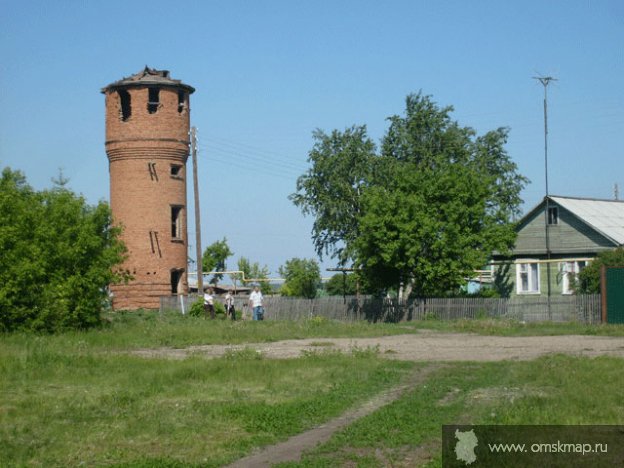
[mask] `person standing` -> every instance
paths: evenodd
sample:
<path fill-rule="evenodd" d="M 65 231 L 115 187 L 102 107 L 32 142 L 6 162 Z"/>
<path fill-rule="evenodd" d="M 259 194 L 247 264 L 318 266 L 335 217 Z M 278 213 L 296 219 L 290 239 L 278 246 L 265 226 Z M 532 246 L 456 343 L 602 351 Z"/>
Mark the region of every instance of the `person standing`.
<path fill-rule="evenodd" d="M 225 303 L 226 315 L 231 315 L 231 320 L 236 320 L 236 315 L 234 305 L 234 298 L 231 292 L 232 291 L 228 289 L 228 290 L 224 299 L 225 299 Z"/>
<path fill-rule="evenodd" d="M 258 286 L 255 286 L 253 291 L 249 298 L 250 309 L 251 307 L 253 311 L 253 320 L 263 320 L 264 316 L 263 300 L 263 296 Z"/>
<path fill-rule="evenodd" d="M 214 304 L 213 289 L 208 287 L 204 294 L 204 310 L 207 317 L 209 313 L 211 319 L 215 319 L 215 311 Z"/>

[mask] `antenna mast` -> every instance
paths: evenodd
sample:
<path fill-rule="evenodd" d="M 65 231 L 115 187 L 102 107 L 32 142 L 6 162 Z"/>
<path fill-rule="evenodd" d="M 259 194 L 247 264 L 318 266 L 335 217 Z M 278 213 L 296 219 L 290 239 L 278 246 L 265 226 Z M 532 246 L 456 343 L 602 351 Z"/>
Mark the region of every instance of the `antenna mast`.
<path fill-rule="evenodd" d="M 549 235 L 550 214 L 549 199 L 548 172 L 548 125 L 547 102 L 547 88 L 551 81 L 557 81 L 556 78 L 549 76 L 538 76 L 532 78 L 539 81 L 544 86 L 544 156 L 545 178 L 545 243 L 547 259 L 548 261 L 546 265 L 547 269 L 547 289 L 548 311 L 549 318 L 551 318 L 551 305 L 550 301 L 551 295 L 551 282 L 550 261 L 551 257 Z"/>

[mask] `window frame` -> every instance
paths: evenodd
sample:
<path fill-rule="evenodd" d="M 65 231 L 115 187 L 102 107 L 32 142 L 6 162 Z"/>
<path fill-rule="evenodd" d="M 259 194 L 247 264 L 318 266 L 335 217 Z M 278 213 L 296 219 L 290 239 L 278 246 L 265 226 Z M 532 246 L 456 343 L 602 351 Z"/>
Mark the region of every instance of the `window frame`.
<path fill-rule="evenodd" d="M 522 259 L 516 261 L 516 293 L 519 295 L 537 295 L 541 294 L 541 284 L 540 265 L 538 261 L 533 259 Z M 522 275 L 526 273 L 526 280 L 527 288 L 526 291 L 523 287 Z"/>
<path fill-rule="evenodd" d="M 171 235 L 172 241 L 179 242 L 184 240 L 183 236 L 182 223 L 182 218 L 184 209 L 184 205 L 171 205 Z"/>

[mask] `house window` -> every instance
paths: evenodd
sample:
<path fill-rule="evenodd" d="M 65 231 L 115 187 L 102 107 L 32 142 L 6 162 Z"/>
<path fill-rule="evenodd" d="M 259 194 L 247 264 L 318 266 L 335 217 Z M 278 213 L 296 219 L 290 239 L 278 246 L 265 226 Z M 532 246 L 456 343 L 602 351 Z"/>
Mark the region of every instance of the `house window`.
<path fill-rule="evenodd" d="M 171 165 L 170 174 L 172 178 L 174 178 L 178 179 L 182 179 L 182 165 L 173 164 Z"/>
<path fill-rule="evenodd" d="M 535 262 L 529 263 L 516 263 L 516 274 L 517 294 L 540 294 L 540 283 L 539 264 Z"/>
<path fill-rule="evenodd" d="M 548 210 L 548 224 L 551 225 L 557 225 L 558 223 L 558 207 L 554 206 L 556 207 L 549 207 Z"/>
<path fill-rule="evenodd" d="M 131 98 L 129 93 L 125 90 L 118 90 L 118 94 L 120 102 L 120 118 L 122 121 L 126 121 L 130 118 L 131 114 Z"/>
<path fill-rule="evenodd" d="M 149 113 L 151 114 L 155 113 L 158 109 L 159 105 L 159 89 L 157 88 L 148 88 L 148 101 L 147 108 Z"/>
<path fill-rule="evenodd" d="M 182 214 L 183 206 L 171 206 L 171 234 L 173 239 L 177 240 L 182 239 Z"/>
<path fill-rule="evenodd" d="M 587 266 L 588 261 L 570 261 L 566 262 L 560 262 L 559 267 L 561 276 L 562 288 L 562 294 L 573 294 L 575 285 L 578 278 L 579 273 Z"/>

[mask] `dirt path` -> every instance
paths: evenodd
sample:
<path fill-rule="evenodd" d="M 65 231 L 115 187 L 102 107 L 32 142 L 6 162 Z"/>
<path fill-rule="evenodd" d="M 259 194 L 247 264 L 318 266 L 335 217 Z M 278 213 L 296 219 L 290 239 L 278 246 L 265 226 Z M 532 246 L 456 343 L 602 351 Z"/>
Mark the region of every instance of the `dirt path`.
<path fill-rule="evenodd" d="M 348 411 L 342 415 L 329 421 L 324 424 L 292 437 L 284 442 L 264 448 L 253 454 L 237 461 L 226 468 L 266 468 L 278 463 L 298 461 L 304 451 L 311 449 L 317 445 L 326 442 L 337 431 L 357 420 L 398 399 L 406 392 L 423 383 L 434 370 L 440 367 L 439 365 L 432 365 L 425 368 L 421 368 L 412 373 L 403 384 L 377 395 L 358 408 Z"/>
<path fill-rule="evenodd" d="M 218 357 L 230 352 L 246 349 L 252 349 L 263 354 L 266 358 L 292 358 L 301 356 L 302 352 L 329 350 L 339 350 L 345 352 L 355 349 L 378 348 L 381 355 L 395 359 L 430 362 L 451 361 L 475 361 L 530 360 L 547 354 L 560 353 L 591 357 L 601 355 L 624 357 L 624 338 L 580 335 L 507 337 L 423 331 L 416 334 L 398 335 L 369 338 L 322 338 L 295 340 L 289 340 L 267 343 L 250 343 L 242 345 L 211 345 L 193 346 L 183 349 L 165 348 L 137 350 L 132 353 L 147 357 L 165 357 L 181 359 L 194 355 L 209 357 Z"/>
<path fill-rule="evenodd" d="M 380 355 L 394 359 L 431 362 L 464 361 L 531 360 L 547 354 L 561 353 L 579 356 L 589 356 L 610 355 L 624 358 L 624 337 L 581 336 L 573 335 L 551 336 L 507 337 L 423 331 L 416 334 L 387 336 L 383 337 L 347 339 L 343 338 L 321 338 L 238 345 L 216 345 L 194 346 L 183 349 L 165 348 L 137 350 L 136 354 L 146 357 L 163 357 L 182 359 L 191 355 L 200 355 L 208 358 L 221 356 L 229 352 L 246 349 L 256 350 L 268 358 L 292 358 L 301 356 L 302 352 L 332 350 L 347 352 L 357 349 L 378 348 Z M 405 392 L 416 387 L 427 379 L 428 375 L 443 364 L 432 364 L 413 373 L 405 383 L 376 396 L 361 406 L 306 432 L 294 436 L 282 443 L 264 448 L 258 452 L 235 462 L 230 468 L 267 467 L 277 463 L 299 460 L 304 451 L 328 440 L 334 432 L 386 405 L 397 399 Z"/>

